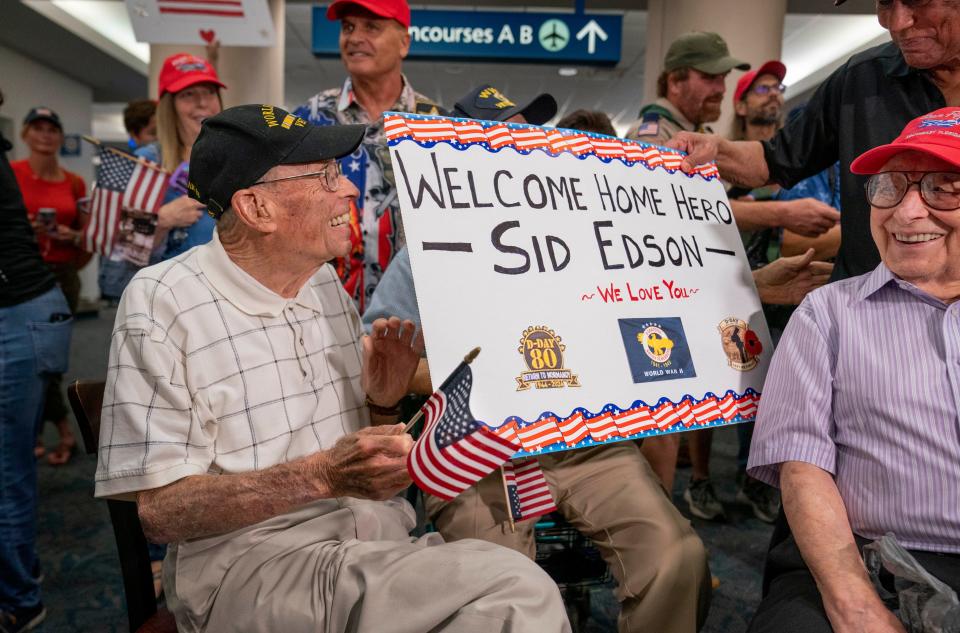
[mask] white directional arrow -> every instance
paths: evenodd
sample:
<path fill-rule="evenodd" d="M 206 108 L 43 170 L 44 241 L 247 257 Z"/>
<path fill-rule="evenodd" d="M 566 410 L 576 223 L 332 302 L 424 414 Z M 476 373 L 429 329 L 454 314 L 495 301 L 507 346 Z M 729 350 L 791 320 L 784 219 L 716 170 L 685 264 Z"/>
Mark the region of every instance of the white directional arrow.
<path fill-rule="evenodd" d="M 598 37 L 603 41 L 607 40 L 608 36 L 604 30 L 599 25 L 596 21 L 591 19 L 576 35 L 576 40 L 581 40 L 585 37 L 589 38 L 587 43 L 588 49 L 588 54 L 594 54 L 596 49 L 596 38 Z"/>

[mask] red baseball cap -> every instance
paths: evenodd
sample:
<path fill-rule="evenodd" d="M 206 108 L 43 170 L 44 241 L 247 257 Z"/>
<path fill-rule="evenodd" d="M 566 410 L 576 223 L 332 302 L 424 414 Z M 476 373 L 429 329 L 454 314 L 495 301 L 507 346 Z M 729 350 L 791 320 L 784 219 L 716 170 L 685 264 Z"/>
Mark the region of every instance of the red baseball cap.
<path fill-rule="evenodd" d="M 334 0 L 327 9 L 326 15 L 329 20 L 337 20 L 341 18 L 345 9 L 351 5 L 359 6 L 382 18 L 393 19 L 409 29 L 411 22 L 411 14 L 409 6 L 406 0 Z"/>
<path fill-rule="evenodd" d="M 787 70 L 784 64 L 779 61 L 771 60 L 766 62 L 756 70 L 752 70 L 742 75 L 738 81 L 734 94 L 734 103 L 739 102 L 745 93 L 749 90 L 756 79 L 760 76 L 766 74 L 772 75 L 782 82 L 786 74 Z"/>
<path fill-rule="evenodd" d="M 198 83 L 212 83 L 222 88 L 227 88 L 219 79 L 213 66 L 206 60 L 188 53 L 177 53 L 166 58 L 159 73 L 158 86 L 158 97 L 168 92 L 175 93 Z"/>
<path fill-rule="evenodd" d="M 853 173 L 861 175 L 877 174 L 889 160 L 898 154 L 907 151 L 918 151 L 941 159 L 960 168 L 960 108 L 946 107 L 926 114 L 911 121 L 893 142 L 868 150 L 853 161 L 850 168 Z"/>

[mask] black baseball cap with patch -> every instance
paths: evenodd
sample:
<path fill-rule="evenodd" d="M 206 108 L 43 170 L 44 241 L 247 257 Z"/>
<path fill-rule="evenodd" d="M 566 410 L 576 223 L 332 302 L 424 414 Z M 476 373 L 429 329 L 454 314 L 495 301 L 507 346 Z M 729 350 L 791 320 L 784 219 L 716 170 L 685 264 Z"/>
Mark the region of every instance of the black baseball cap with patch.
<path fill-rule="evenodd" d="M 542 125 L 555 116 L 559 107 L 553 96 L 547 93 L 541 94 L 524 106 L 519 106 L 494 87 L 487 83 L 476 88 L 457 101 L 451 113 L 453 116 L 485 120 L 504 121 L 518 114 L 522 114 L 528 123 L 534 125 Z"/>
<path fill-rule="evenodd" d="M 251 104 L 233 107 L 205 120 L 191 151 L 188 188 L 188 196 L 206 205 L 209 214 L 216 219 L 228 208 L 234 193 L 255 183 L 268 171 L 277 165 L 300 164 L 339 158 L 351 154 L 364 138 L 366 125 L 353 125 L 314 126 L 276 106 Z"/>
<path fill-rule="evenodd" d="M 37 121 L 47 121 L 51 123 L 61 130 L 62 133 L 63 127 L 60 119 L 56 112 L 55 112 L 49 108 L 40 106 L 31 109 L 26 116 L 23 122 L 25 126 Z"/>

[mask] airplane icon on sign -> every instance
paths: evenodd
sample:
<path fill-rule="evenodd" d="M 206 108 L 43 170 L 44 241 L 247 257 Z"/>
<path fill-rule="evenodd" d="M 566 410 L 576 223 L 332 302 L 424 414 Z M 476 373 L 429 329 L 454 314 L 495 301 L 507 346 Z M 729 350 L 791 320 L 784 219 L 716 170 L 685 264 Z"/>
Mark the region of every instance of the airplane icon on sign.
<path fill-rule="evenodd" d="M 558 32 L 556 21 L 551 26 L 551 31 L 541 37 L 546 41 L 550 41 L 552 47 L 560 47 L 567 42 L 567 36 Z"/>
<path fill-rule="evenodd" d="M 570 31 L 566 24 L 561 20 L 553 18 L 544 22 L 540 27 L 538 33 L 539 44 L 546 50 L 550 52 L 555 53 L 564 49 L 570 41 Z"/>

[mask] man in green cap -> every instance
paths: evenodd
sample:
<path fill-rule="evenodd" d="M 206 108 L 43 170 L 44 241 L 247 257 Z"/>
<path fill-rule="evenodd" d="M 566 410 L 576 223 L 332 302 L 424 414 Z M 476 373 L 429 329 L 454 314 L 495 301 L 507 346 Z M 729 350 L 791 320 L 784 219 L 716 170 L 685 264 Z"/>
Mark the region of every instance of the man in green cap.
<path fill-rule="evenodd" d="M 664 60 L 664 68 L 657 81 L 657 101 L 641 108 L 639 120 L 633 124 L 627 134 L 627 138 L 662 145 L 680 131 L 709 131 L 705 124 L 718 120 L 724 95 L 726 75 L 733 69 L 749 70 L 749 64 L 731 56 L 727 44 L 719 34 L 708 32 L 690 32 L 680 36 L 670 46 Z"/>
<path fill-rule="evenodd" d="M 670 45 L 664 60 L 664 68 L 657 81 L 658 100 L 641 108 L 640 118 L 628 131 L 627 138 L 661 146 L 682 131 L 713 132 L 705 124 L 718 120 L 725 91 L 725 78 L 732 69 L 749 70 L 750 65 L 730 55 L 727 44 L 719 34 L 708 32 L 690 32 L 680 36 Z M 811 198 L 786 201 L 730 200 L 738 227 L 742 232 L 784 227 L 802 236 L 816 237 L 832 228 L 839 220 L 839 213 L 830 206 Z M 824 283 L 828 277 L 805 254 L 784 259 L 756 270 L 755 279 L 762 301 L 772 304 L 796 304 L 807 291 Z M 692 515 L 709 520 L 724 518 L 725 512 L 709 479 L 710 430 L 691 432 L 687 437 L 693 474 L 683 494 Z M 672 491 L 680 439 L 677 434 L 645 439 L 641 450 L 667 490 Z M 783 289 L 788 289 L 791 296 L 780 296 Z"/>
<path fill-rule="evenodd" d="M 664 60 L 663 70 L 657 80 L 657 100 L 641 108 L 639 120 L 632 125 L 627 134 L 627 138 L 662 146 L 680 131 L 713 132 L 705 124 L 718 120 L 725 91 L 725 78 L 732 69 L 749 70 L 750 65 L 730 55 L 726 42 L 717 33 L 693 31 L 683 34 L 670 45 Z M 680 438 L 677 434 L 645 439 L 641 450 L 662 482 L 667 491 L 672 491 Z M 720 518 L 725 513 L 708 479 L 704 478 L 695 490 L 696 495 L 688 502 L 694 515 L 706 519 Z M 708 463 L 709 446 L 696 450 L 703 442 L 691 440 L 691 458 L 697 466 Z"/>

